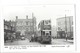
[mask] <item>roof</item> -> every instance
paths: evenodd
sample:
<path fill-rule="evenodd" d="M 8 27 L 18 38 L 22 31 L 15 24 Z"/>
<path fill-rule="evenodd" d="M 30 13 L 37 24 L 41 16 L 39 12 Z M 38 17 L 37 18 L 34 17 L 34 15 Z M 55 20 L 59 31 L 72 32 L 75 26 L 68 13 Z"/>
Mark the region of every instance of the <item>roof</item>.
<path fill-rule="evenodd" d="M 65 17 L 59 17 L 61 18 L 57 18 L 57 20 L 65 18 Z M 66 19 L 67 18 L 72 17 L 74 16 L 66 16 Z"/>

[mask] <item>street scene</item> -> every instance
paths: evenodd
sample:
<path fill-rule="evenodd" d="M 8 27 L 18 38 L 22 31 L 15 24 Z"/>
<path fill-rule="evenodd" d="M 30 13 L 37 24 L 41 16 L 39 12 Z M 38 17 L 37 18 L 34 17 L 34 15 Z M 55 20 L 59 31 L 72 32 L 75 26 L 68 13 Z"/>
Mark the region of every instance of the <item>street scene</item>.
<path fill-rule="evenodd" d="M 73 23 L 74 14 L 74 10 L 73 6 L 65 5 L 50 5 L 46 6 L 33 6 L 15 7 L 17 9 L 12 9 L 15 8 L 11 6 L 10 8 L 10 5 L 8 9 L 8 7 L 5 7 L 3 11 L 5 12 L 3 12 L 4 16 L 3 15 L 4 19 L 3 22 L 4 20 L 4 45 L 10 45 L 8 46 L 13 45 L 68 45 L 66 44 L 70 45 L 73 45 L 74 43 L 74 35 L 73 30 L 74 26 L 73 28 L 74 22 Z"/>

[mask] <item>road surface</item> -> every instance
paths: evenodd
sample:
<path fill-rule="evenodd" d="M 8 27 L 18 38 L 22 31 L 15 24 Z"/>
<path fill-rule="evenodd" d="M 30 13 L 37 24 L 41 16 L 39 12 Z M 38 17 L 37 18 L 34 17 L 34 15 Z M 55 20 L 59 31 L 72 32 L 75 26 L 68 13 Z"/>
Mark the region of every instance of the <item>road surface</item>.
<path fill-rule="evenodd" d="M 8 45 L 44 45 L 46 44 L 42 44 L 38 42 L 29 42 L 29 40 L 27 39 L 23 40 L 16 40 L 12 42 L 8 41 L 5 43 L 3 44 Z M 52 39 L 52 40 L 51 44 L 48 45 L 59 45 L 62 44 L 60 45 L 67 44 L 73 44 L 73 40 L 67 40 L 67 41 L 64 39 Z"/>

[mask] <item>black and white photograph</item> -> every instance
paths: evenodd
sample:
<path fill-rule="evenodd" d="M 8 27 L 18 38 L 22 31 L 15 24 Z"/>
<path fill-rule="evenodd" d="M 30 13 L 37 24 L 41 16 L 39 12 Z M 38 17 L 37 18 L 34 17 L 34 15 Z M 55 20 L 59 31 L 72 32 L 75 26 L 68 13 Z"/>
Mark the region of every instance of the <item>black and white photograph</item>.
<path fill-rule="evenodd" d="M 3 15 L 1 16 L 3 16 L 4 28 L 4 46 L 19 45 L 73 45 L 74 43 L 74 37 L 75 39 L 74 30 L 74 17 L 75 19 L 74 14 L 74 5 L 26 5 L 22 6 L 7 6 L 3 7 L 3 12 L 2 10 Z"/>

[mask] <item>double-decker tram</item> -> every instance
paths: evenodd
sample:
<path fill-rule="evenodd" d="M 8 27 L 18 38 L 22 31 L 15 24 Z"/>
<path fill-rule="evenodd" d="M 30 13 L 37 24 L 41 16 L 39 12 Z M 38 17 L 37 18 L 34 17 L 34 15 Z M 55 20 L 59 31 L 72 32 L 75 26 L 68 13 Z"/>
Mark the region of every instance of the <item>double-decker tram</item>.
<path fill-rule="evenodd" d="M 43 20 L 39 23 L 38 28 L 38 41 L 41 43 L 46 42 L 51 43 L 51 20 Z"/>

